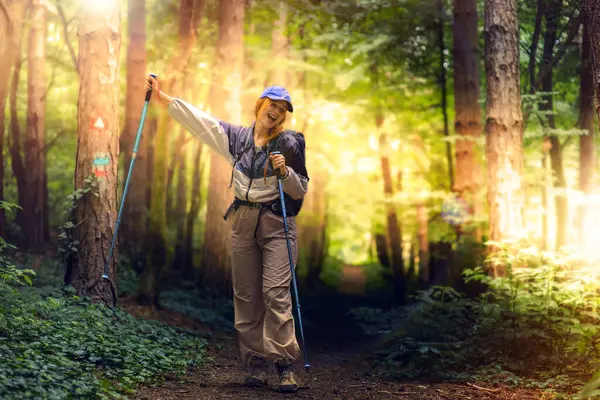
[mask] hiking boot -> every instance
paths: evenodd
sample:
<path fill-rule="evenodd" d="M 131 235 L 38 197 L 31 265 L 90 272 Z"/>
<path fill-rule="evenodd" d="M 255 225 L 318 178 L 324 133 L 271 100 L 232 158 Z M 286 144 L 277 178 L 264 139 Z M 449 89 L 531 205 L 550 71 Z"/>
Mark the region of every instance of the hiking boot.
<path fill-rule="evenodd" d="M 248 362 L 248 376 L 246 376 L 244 383 L 245 386 L 260 388 L 267 386 L 268 370 L 268 366 L 265 360 L 261 358 L 256 357 L 252 357 Z"/>
<path fill-rule="evenodd" d="M 277 390 L 281 392 L 296 392 L 300 386 L 296 382 L 294 374 L 291 369 L 292 369 L 291 363 L 285 360 L 282 360 L 275 363 L 279 376 L 279 384 Z"/>

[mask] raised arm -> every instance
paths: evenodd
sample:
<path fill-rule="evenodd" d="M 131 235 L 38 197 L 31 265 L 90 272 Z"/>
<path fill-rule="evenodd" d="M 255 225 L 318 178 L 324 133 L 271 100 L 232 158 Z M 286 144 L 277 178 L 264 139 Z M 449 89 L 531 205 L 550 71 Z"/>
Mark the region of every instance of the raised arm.
<path fill-rule="evenodd" d="M 181 99 L 172 97 L 160 90 L 158 82 L 154 78 L 148 77 L 152 84 L 153 91 L 157 95 L 152 97 L 168 110 L 169 114 L 178 122 L 184 126 L 189 132 L 225 158 L 231 165 L 233 162 L 233 158 L 230 152 L 230 137 L 235 133 L 230 125 L 222 122 L 209 114 L 192 105 Z M 146 89 L 150 88 L 147 81 Z"/>

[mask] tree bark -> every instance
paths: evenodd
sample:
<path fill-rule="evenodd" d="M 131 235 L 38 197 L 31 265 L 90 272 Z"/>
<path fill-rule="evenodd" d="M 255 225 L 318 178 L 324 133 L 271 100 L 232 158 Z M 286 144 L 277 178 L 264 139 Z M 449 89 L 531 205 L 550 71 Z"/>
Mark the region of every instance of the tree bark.
<path fill-rule="evenodd" d="M 273 85 L 287 86 L 287 69 L 285 65 L 288 51 L 288 41 L 285 33 L 287 18 L 287 6 L 285 2 L 280 0 L 278 3 L 278 18 L 274 22 L 272 33 L 271 56 L 270 70 L 265 83 L 265 87 Z"/>
<path fill-rule="evenodd" d="M 309 201 L 304 203 L 302 212 L 303 214 L 301 228 L 302 242 L 305 247 L 305 253 L 306 255 L 305 264 L 308 270 L 306 281 L 308 287 L 314 287 L 319 283 L 325 257 L 327 253 L 327 223 L 328 219 L 326 185 L 327 187 L 328 174 L 323 168 L 314 164 L 316 171 L 312 175 L 310 194 L 306 194 Z"/>
<path fill-rule="evenodd" d="M 534 25 L 534 29 L 532 37 L 532 41 L 530 46 L 529 57 L 530 57 L 528 69 L 530 89 L 531 94 L 537 92 L 537 88 L 536 71 L 536 67 L 538 48 L 539 40 L 541 31 L 541 27 L 543 15 L 544 4 L 544 0 L 537 0 L 536 16 Z"/>
<path fill-rule="evenodd" d="M 23 229 L 27 245 L 32 249 L 39 250 L 45 242 L 45 225 L 48 217 L 45 213 L 46 190 L 44 185 L 46 164 L 45 147 L 46 80 L 45 75 L 45 52 L 47 9 L 44 0 L 32 0 L 30 4 L 31 23 L 28 40 L 28 86 L 27 109 L 27 139 L 25 165 L 26 187 L 27 193 L 23 202 Z"/>
<path fill-rule="evenodd" d="M 176 160 L 175 167 L 177 170 L 177 187 L 173 213 L 176 231 L 175 247 L 174 252 L 173 269 L 179 273 L 187 269 L 192 260 L 192 254 L 186 252 L 186 219 L 188 198 L 187 169 L 187 158 L 188 152 L 186 148 L 187 139 L 185 130 L 181 126 L 176 148 L 177 154 L 173 151 L 173 155 Z M 187 51 L 193 47 L 196 41 L 196 35 L 194 27 L 194 18 L 188 20 L 181 20 L 180 33 L 180 40 L 184 45 Z M 193 88 L 193 80 L 190 75 L 184 71 L 182 78 L 185 83 L 185 91 L 190 96 L 196 97 Z M 195 10 L 194 0 L 185 6 L 190 7 L 189 11 L 192 15 L 203 10 Z"/>
<path fill-rule="evenodd" d="M 6 35 L 7 40 L 3 41 L 4 45 L 2 51 L 0 51 L 0 59 L 5 60 L 0 65 L 0 200 L 5 200 L 4 191 L 4 177 L 5 173 L 4 154 L 6 110 L 6 104 L 9 97 L 8 92 L 11 75 L 11 70 L 19 63 L 18 67 L 20 68 L 21 40 L 23 15 L 25 11 L 25 1 L 17 1 L 13 0 L 8 3 L 6 11 L 9 18 L 0 18 L 0 28 Z M 5 237 L 6 233 L 5 226 L 5 213 L 3 209 L 0 209 L 0 237 Z M 23 192 L 19 189 L 19 202 L 23 200 Z M 22 175 L 16 177 L 19 184 L 21 183 Z M 20 154 L 17 161 L 21 161 Z"/>
<path fill-rule="evenodd" d="M 211 108 L 213 116 L 235 124 L 242 121 L 241 102 L 241 77 L 243 62 L 243 44 L 244 0 L 219 0 L 219 32 L 216 45 L 215 71 L 216 75 L 210 90 Z M 220 156 L 211 150 L 209 188 L 207 203 L 207 215 L 203 253 L 201 269 L 203 273 L 203 283 L 210 286 L 225 288 L 230 292 L 231 250 L 231 242 L 229 226 L 222 218 L 225 211 L 233 199 L 232 191 L 228 188 L 231 170 L 231 166 Z"/>
<path fill-rule="evenodd" d="M 151 209 L 151 191 L 154 174 L 154 165 L 155 159 L 154 154 L 155 146 L 154 144 L 156 136 L 156 133 L 158 126 L 157 114 L 153 113 L 149 115 L 148 128 L 148 132 L 147 136 L 148 140 L 147 147 L 147 177 L 148 185 L 146 185 L 146 209 L 149 210 Z M 150 214 L 148 211 L 147 216 L 146 226 L 148 226 L 150 219 Z"/>
<path fill-rule="evenodd" d="M 550 0 L 545 5 L 544 10 L 544 14 L 546 21 L 546 30 L 544 36 L 544 43 L 543 58 L 541 69 L 545 69 L 549 72 L 543 74 L 541 82 L 542 90 L 545 93 L 544 98 L 545 102 L 540 105 L 540 109 L 548 113 L 547 118 L 547 127 L 554 130 L 556 127 L 553 111 L 553 95 L 549 93 L 553 92 L 553 81 L 552 66 L 554 55 L 554 45 L 557 39 L 558 21 L 560 17 L 561 2 Z M 567 225 L 568 211 L 566 194 L 561 193 L 566 187 L 566 181 L 563 168 L 562 155 L 562 151 L 559 139 L 556 135 L 548 135 L 551 144 L 550 151 L 550 158 L 554 182 L 554 186 L 559 192 L 555 195 L 556 213 L 556 248 L 559 249 L 566 244 L 567 234 Z"/>
<path fill-rule="evenodd" d="M 173 129 L 174 124 L 167 111 L 163 110 L 159 114 L 153 156 L 154 154 L 154 163 L 151 194 L 150 217 L 146 242 L 148 258 L 145 269 L 140 276 L 137 299 L 140 303 L 147 304 L 152 303 L 158 307 L 158 297 L 163 281 L 164 267 L 168 265 L 167 212 L 167 173 L 170 144 L 169 136 Z M 189 36 L 193 36 L 193 0 L 180 0 L 179 19 L 179 52 L 171 61 L 170 75 L 165 80 L 165 91 L 169 93 L 180 93 L 184 76 L 191 53 L 193 41 Z"/>
<path fill-rule="evenodd" d="M 404 265 L 402 253 L 402 237 L 396 211 L 396 207 L 393 201 L 394 191 L 393 187 L 389 157 L 389 147 L 388 140 L 385 133 L 380 135 L 381 164 L 386 202 L 387 228 L 387 232 L 390 244 L 390 250 L 392 270 L 394 281 L 394 290 L 396 300 L 401 303 L 405 300 L 405 280 Z"/>
<path fill-rule="evenodd" d="M 428 284 L 430 279 L 429 262 L 429 251 L 428 228 L 428 211 L 424 201 L 419 201 L 416 206 L 417 226 L 418 258 L 419 256 L 419 285 L 422 289 Z"/>
<path fill-rule="evenodd" d="M 486 144 L 488 192 L 487 198 L 489 207 L 489 240 L 500 241 L 521 233 L 523 225 L 523 207 L 524 201 L 522 181 L 523 159 L 522 141 L 523 137 L 523 118 L 521 108 L 519 54 L 517 9 L 516 0 L 487 0 L 485 4 L 485 64 L 487 85 L 486 122 Z M 494 276 L 503 275 L 505 270 L 500 266 L 490 268 L 489 273 Z M 490 252 L 496 252 L 496 246 L 490 246 Z"/>
<path fill-rule="evenodd" d="M 480 204 L 478 197 L 481 186 L 481 170 L 477 155 L 476 141 L 481 135 L 481 110 L 478 102 L 479 98 L 479 70 L 477 18 L 476 0 L 454 0 L 454 14 L 453 37 L 455 117 L 455 132 L 466 139 L 457 141 L 455 146 L 456 162 L 456 172 L 454 190 L 469 206 L 471 216 L 476 215 Z M 478 225 L 471 233 L 472 238 L 477 241 L 481 241 L 481 229 Z"/>
<path fill-rule="evenodd" d="M 443 127 L 444 135 L 447 139 L 449 136 L 449 128 L 447 104 L 447 83 L 445 61 L 445 52 L 446 50 L 444 40 L 444 27 L 445 11 L 444 0 L 439 0 L 440 14 L 437 28 L 438 36 L 440 74 L 439 83 L 441 90 L 441 108 L 443 116 Z M 449 179 L 449 189 L 453 190 L 455 180 L 452 153 L 452 147 L 450 142 L 446 142 L 446 151 Z"/>
<path fill-rule="evenodd" d="M 595 163 L 594 135 L 595 137 L 594 118 L 594 75 L 590 50 L 590 40 L 588 23 L 584 21 L 583 30 L 583 38 L 581 50 L 580 89 L 580 112 L 579 121 L 580 129 L 587 131 L 587 134 L 580 136 L 579 147 L 579 190 L 585 195 L 591 194 L 593 188 Z M 592 207 L 585 196 L 584 201 L 579 210 L 579 243 L 585 243 L 590 241 L 586 239 L 594 236 L 593 229 L 594 227 L 587 223 L 588 217 L 592 211 Z"/>
<path fill-rule="evenodd" d="M 78 140 L 75 175 L 75 190 L 80 190 L 86 187 L 90 178 L 96 183 L 93 191 L 86 194 L 77 201 L 74 213 L 74 239 L 79 241 L 79 247 L 73 263 L 68 270 L 69 283 L 75 288 L 79 296 L 89 296 L 92 300 L 111 305 L 117 305 L 117 291 L 114 282 L 116 274 L 116 262 L 118 254 L 118 244 L 115 245 L 112 261 L 108 267 L 109 279 L 102 278 L 115 226 L 117 214 L 117 185 L 120 123 L 119 114 L 120 80 L 119 76 L 121 39 L 119 1 L 111 5 L 106 5 L 101 17 L 94 11 L 85 6 L 81 8 L 79 31 L 79 56 L 81 77 L 78 104 Z"/>
<path fill-rule="evenodd" d="M 186 217 L 185 242 L 184 252 L 187 254 L 188 262 L 183 269 L 182 276 L 185 281 L 190 281 L 194 278 L 193 249 L 194 227 L 201 205 L 201 192 L 203 168 L 200 166 L 203 162 L 202 157 L 202 143 L 196 140 L 193 161 L 193 175 L 190 205 L 190 209 Z"/>
<path fill-rule="evenodd" d="M 128 174 L 131 162 L 133 149 L 144 103 L 145 93 L 143 77 L 146 73 L 146 17 L 145 0 L 128 0 L 128 23 L 127 74 L 127 88 L 125 110 L 125 124 L 120 140 L 120 147 L 124 162 L 123 166 L 124 178 Z M 149 138 L 148 120 L 144 122 L 144 127 L 135 158 L 135 166 L 132 172 L 128 193 L 124 206 L 120 232 L 121 243 L 127 244 L 122 250 L 127 252 L 133 264 L 143 263 L 143 242 L 147 228 L 146 216 L 148 211 L 145 197 L 148 184 L 148 157 L 147 153 Z"/>
<path fill-rule="evenodd" d="M 11 164 L 12 170 L 17 182 L 18 204 L 23 208 L 26 194 L 26 180 L 22 154 L 22 139 L 20 124 L 18 116 L 17 102 L 18 88 L 20 80 L 20 74 L 22 65 L 21 48 L 21 30 L 20 27 L 16 46 L 19 50 L 17 53 L 12 74 L 12 79 L 10 97 L 10 114 L 11 146 L 10 150 L 11 158 Z M 17 212 L 15 220 L 19 226 L 23 226 L 23 213 L 20 208 Z"/>

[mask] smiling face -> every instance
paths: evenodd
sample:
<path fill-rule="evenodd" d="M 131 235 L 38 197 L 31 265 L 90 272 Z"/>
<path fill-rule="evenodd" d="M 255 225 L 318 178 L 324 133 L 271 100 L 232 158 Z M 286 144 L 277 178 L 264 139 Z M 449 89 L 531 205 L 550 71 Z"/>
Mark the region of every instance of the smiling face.
<path fill-rule="evenodd" d="M 256 113 L 257 123 L 259 124 L 268 131 L 274 130 L 278 132 L 282 130 L 285 121 L 287 110 L 285 101 L 274 101 L 268 98 L 263 98 L 258 100 L 256 107 Z M 279 126 L 282 129 L 278 129 Z"/>
<path fill-rule="evenodd" d="M 261 121 L 264 127 L 270 130 L 281 123 L 286 115 L 285 101 L 273 101 L 269 99 L 262 108 L 260 114 Z"/>

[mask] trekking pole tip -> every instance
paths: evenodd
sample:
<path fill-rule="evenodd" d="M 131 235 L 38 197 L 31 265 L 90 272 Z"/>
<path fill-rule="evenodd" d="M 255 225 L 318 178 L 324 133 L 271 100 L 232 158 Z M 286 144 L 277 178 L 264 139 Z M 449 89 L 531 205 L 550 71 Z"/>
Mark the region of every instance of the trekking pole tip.
<path fill-rule="evenodd" d="M 107 279 L 109 279 L 109 276 L 107 274 L 103 274 L 102 277 L 102 278 Z"/>

